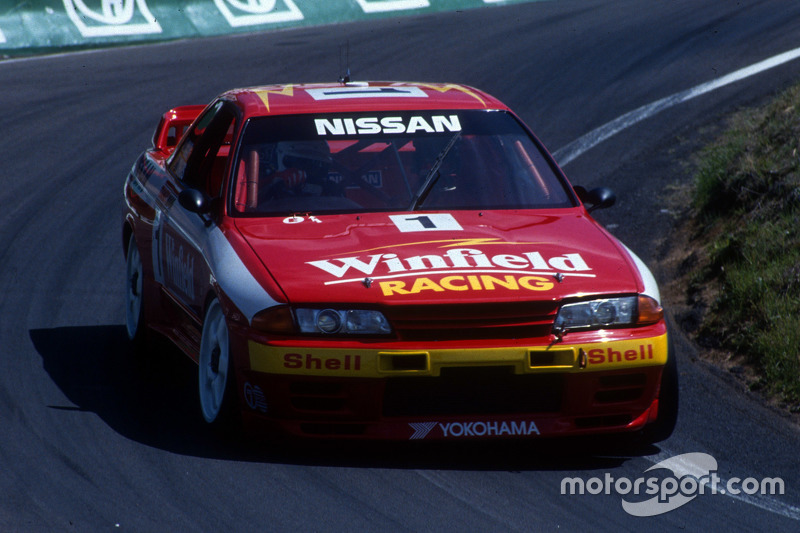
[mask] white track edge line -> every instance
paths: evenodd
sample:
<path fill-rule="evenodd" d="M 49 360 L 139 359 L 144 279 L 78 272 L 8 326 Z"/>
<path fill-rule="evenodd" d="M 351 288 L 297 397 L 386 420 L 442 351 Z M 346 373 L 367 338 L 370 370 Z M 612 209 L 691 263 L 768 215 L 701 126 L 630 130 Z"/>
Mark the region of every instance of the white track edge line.
<path fill-rule="evenodd" d="M 712 91 L 763 72 L 791 61 L 800 57 L 800 48 L 795 48 L 700 85 L 674 94 L 640 107 L 621 116 L 593 130 L 555 151 L 553 155 L 561 166 L 565 166 L 581 155 L 602 142 L 622 131 L 662 111 Z"/>

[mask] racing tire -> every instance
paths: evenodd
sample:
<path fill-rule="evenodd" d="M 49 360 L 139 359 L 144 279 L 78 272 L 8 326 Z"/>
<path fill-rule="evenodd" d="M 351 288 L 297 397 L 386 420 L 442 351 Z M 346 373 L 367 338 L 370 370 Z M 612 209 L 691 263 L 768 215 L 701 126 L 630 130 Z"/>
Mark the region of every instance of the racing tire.
<path fill-rule="evenodd" d="M 126 289 L 125 293 L 126 327 L 127 334 L 136 352 L 144 351 L 148 343 L 148 333 L 144 315 L 143 278 L 144 272 L 139 250 L 133 235 L 131 235 L 128 244 L 126 262 Z"/>
<path fill-rule="evenodd" d="M 663 441 L 670 437 L 673 432 L 677 422 L 679 403 L 679 380 L 677 360 L 672 341 L 672 335 L 668 337 L 668 358 L 662 373 L 659 395 L 658 411 L 657 420 L 644 429 L 644 440 L 651 444 Z"/>
<path fill-rule="evenodd" d="M 203 324 L 198 362 L 198 383 L 199 403 L 202 417 L 211 428 L 227 431 L 238 427 L 236 406 L 234 369 L 230 353 L 229 332 L 224 314 L 218 299 L 214 298 L 208 306 Z"/>

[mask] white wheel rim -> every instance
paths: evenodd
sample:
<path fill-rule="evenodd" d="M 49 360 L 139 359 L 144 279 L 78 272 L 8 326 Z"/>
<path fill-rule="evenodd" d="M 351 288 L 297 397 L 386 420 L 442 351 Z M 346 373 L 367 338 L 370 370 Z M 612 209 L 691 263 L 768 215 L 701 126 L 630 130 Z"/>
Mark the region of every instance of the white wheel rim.
<path fill-rule="evenodd" d="M 210 423 L 216 419 L 220 412 L 225 393 L 229 368 L 229 356 L 228 329 L 219 302 L 215 300 L 209 307 L 203 327 L 199 359 L 199 394 L 202 413 L 205 420 Z"/>
<path fill-rule="evenodd" d="M 140 255 L 136 246 L 135 241 L 131 238 L 127 257 L 126 280 L 126 326 L 129 339 L 134 339 L 138 331 L 139 325 L 142 301 L 142 265 Z"/>

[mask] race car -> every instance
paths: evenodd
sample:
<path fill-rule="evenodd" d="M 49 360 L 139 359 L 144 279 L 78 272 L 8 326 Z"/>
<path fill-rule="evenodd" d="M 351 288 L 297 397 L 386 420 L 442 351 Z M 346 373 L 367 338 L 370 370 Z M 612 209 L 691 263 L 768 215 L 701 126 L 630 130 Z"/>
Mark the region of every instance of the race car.
<path fill-rule="evenodd" d="M 677 418 L 678 375 L 656 282 L 644 263 L 592 218 L 590 212 L 615 203 L 610 189 L 573 187 L 537 138 L 515 113 L 493 96 L 465 85 L 387 82 L 278 85 L 230 90 L 206 106 L 179 106 L 163 114 L 150 147 L 135 162 L 125 182 L 122 239 L 126 262 L 126 328 L 137 352 L 151 351 L 154 333 L 167 338 L 198 364 L 198 401 L 203 420 L 214 427 L 237 427 L 304 438 L 393 440 L 532 439 L 578 435 L 625 434 L 655 442 L 670 436 Z"/>

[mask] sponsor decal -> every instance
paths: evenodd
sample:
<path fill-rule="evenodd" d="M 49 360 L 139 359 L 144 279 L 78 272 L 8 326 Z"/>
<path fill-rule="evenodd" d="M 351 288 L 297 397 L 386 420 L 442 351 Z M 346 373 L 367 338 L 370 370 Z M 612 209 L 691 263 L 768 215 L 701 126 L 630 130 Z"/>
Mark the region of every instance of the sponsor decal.
<path fill-rule="evenodd" d="M 649 343 L 647 344 L 639 344 L 638 349 L 614 350 L 613 347 L 588 349 L 587 353 L 589 363 L 594 365 L 608 363 L 632 362 L 639 361 L 650 361 L 654 359 L 653 345 Z"/>
<path fill-rule="evenodd" d="M 484 274 L 482 275 L 456 275 L 443 277 L 437 281 L 426 277 L 419 277 L 412 281 L 398 280 L 382 281 L 378 284 L 382 291 L 384 296 L 418 294 L 424 291 L 444 292 L 449 291 L 468 291 L 493 290 L 500 288 L 517 291 L 521 290 L 536 291 L 549 291 L 555 286 L 554 282 L 547 278 L 540 276 L 524 276 L 506 275 L 502 277 Z"/>
<path fill-rule="evenodd" d="M 360 180 L 375 188 L 381 189 L 383 185 L 382 176 L 382 172 L 378 170 L 373 170 L 361 175 Z M 339 184 L 344 183 L 344 177 L 341 173 L 335 172 L 328 172 L 328 180 L 334 183 Z M 344 186 L 348 189 L 358 189 L 361 187 L 357 184 Z"/>
<path fill-rule="evenodd" d="M 274 374 L 300 374 L 381 378 L 391 374 L 409 374 L 408 366 L 395 368 L 391 362 L 395 356 L 406 356 L 410 354 L 426 355 L 426 362 L 412 372 L 417 375 L 439 376 L 442 368 L 449 366 L 468 366 L 492 363 L 515 366 L 515 373 L 553 372 L 553 366 L 531 366 L 531 352 L 543 353 L 550 350 L 542 345 L 487 348 L 434 349 L 412 352 L 393 349 L 384 346 L 371 349 L 356 349 L 309 347 L 279 347 L 249 341 L 250 367 L 253 371 Z M 559 351 L 566 353 L 558 370 L 567 373 L 580 373 L 665 365 L 667 358 L 667 335 L 662 335 L 645 339 L 613 341 L 581 345 L 560 346 Z M 604 355 L 604 362 L 581 367 L 574 353 L 580 350 L 586 351 L 601 348 Z M 637 357 L 634 361 L 623 358 L 626 351 L 635 349 L 642 344 L 644 358 Z M 623 354 L 620 360 L 605 361 L 609 346 L 611 351 Z"/>
<path fill-rule="evenodd" d="M 485 108 L 486 104 L 485 101 L 476 93 L 470 88 L 465 86 L 450 84 L 441 85 L 420 83 L 419 86 L 423 87 L 443 93 L 453 90 L 455 91 L 464 93 L 480 102 Z"/>
<path fill-rule="evenodd" d="M 426 8 L 429 7 L 429 0 L 356 0 L 364 13 L 373 13 L 399 11 L 405 10 Z"/>
<path fill-rule="evenodd" d="M 253 371 L 274 374 L 285 374 L 329 376 L 377 377 L 379 373 L 377 367 L 378 356 L 376 351 L 366 350 L 357 350 L 291 347 L 280 348 L 249 341 L 250 367 Z"/>
<path fill-rule="evenodd" d="M 250 409 L 264 413 L 268 412 L 266 398 L 261 388 L 248 382 L 246 382 L 244 386 L 244 397 L 247 404 Z"/>
<path fill-rule="evenodd" d="M 137 196 L 141 196 L 145 190 L 144 186 L 140 180 L 139 176 L 131 174 L 129 177 L 129 181 L 131 189 Z"/>
<path fill-rule="evenodd" d="M 441 231 L 462 231 L 463 229 L 453 216 L 449 214 L 430 214 L 422 215 L 413 214 L 409 215 L 390 215 L 390 218 L 398 229 L 402 232 Z"/>
<path fill-rule="evenodd" d="M 391 273 L 418 271 L 422 272 L 432 270 L 445 272 L 449 269 L 476 268 L 491 268 L 515 270 L 530 268 L 534 271 L 559 271 L 569 273 L 581 272 L 591 270 L 579 253 L 570 253 L 546 259 L 540 252 L 535 251 L 518 254 L 499 254 L 491 256 L 479 249 L 471 248 L 452 248 L 443 254 L 435 255 L 412 256 L 401 258 L 396 253 L 376 254 L 369 255 L 365 261 L 358 256 L 337 258 L 306 262 L 338 278 L 342 278 L 351 270 L 368 275 L 376 274 L 376 269 Z"/>
<path fill-rule="evenodd" d="M 361 355 L 352 355 L 348 354 L 340 357 L 335 356 L 329 357 L 315 356 L 311 354 L 289 353 L 283 355 L 283 366 L 288 369 L 323 370 L 361 371 Z"/>
<path fill-rule="evenodd" d="M 182 244 L 176 248 L 174 240 L 170 235 L 165 234 L 164 238 L 166 273 L 167 279 L 179 290 L 191 299 L 194 299 L 195 294 L 194 285 L 194 257 L 186 253 Z"/>
<path fill-rule="evenodd" d="M 337 88 L 316 88 L 306 89 L 306 92 L 316 101 L 327 100 L 357 98 L 396 98 L 400 97 L 407 98 L 427 98 L 427 94 L 418 87 L 407 87 L 403 86 L 389 87 L 349 86 Z"/>
<path fill-rule="evenodd" d="M 90 7 L 82 0 L 64 0 L 65 9 L 69 18 L 80 32 L 83 37 L 101 37 L 124 36 L 161 33 L 162 29 L 147 7 L 145 0 L 89 0 Z"/>
<path fill-rule="evenodd" d="M 410 438 L 410 440 L 416 440 L 423 439 L 437 426 L 438 422 L 424 422 L 420 423 L 409 423 L 409 426 L 415 431 Z"/>
<path fill-rule="evenodd" d="M 486 437 L 525 436 L 541 435 L 535 421 L 522 420 L 520 421 L 476 421 L 443 423 L 437 422 L 408 423 L 413 432 L 409 439 L 414 440 L 424 439 L 436 428 L 441 430 L 443 438 Z"/>
<path fill-rule="evenodd" d="M 462 131 L 458 115 L 433 115 L 427 118 L 420 116 L 413 115 L 406 120 L 402 117 L 394 117 L 390 116 L 382 117 L 338 118 L 318 118 L 314 120 L 317 134 L 321 136 L 334 135 L 334 136 L 351 135 L 400 134 L 407 134 L 420 132 L 431 133 L 455 132 Z"/>
<path fill-rule="evenodd" d="M 580 345 L 572 348 L 581 352 L 587 364 L 586 369 L 591 371 L 610 370 L 647 366 L 655 366 L 664 365 L 667 360 L 667 336 L 664 334 L 659 336 L 643 339 L 621 340 Z"/>
<path fill-rule="evenodd" d="M 303 222 L 307 220 L 316 223 L 322 223 L 322 221 L 316 217 L 311 215 L 303 216 L 298 215 L 294 215 L 283 219 L 283 224 L 298 224 Z"/>
<path fill-rule="evenodd" d="M 214 3 L 231 27 L 240 27 L 267 24 L 273 24 L 301 20 L 305 19 L 303 14 L 292 0 L 214 0 Z"/>
<path fill-rule="evenodd" d="M 553 256 L 545 256 L 537 251 L 529 251 L 516 254 L 488 254 L 478 248 L 468 248 L 454 247 L 441 254 L 414 255 L 401 257 L 398 253 L 378 253 L 365 256 L 352 256 L 306 262 L 338 279 L 325 282 L 325 285 L 354 282 L 361 282 L 366 275 L 376 282 L 386 296 L 416 294 L 428 290 L 436 292 L 491 290 L 497 289 L 543 291 L 551 290 L 555 283 L 548 277 L 553 275 L 595 277 L 588 265 L 579 253 L 569 253 Z M 502 244 L 494 239 L 474 239 L 455 242 L 463 244 Z M 399 224 L 424 224 L 424 221 L 407 219 Z M 445 241 L 451 243 L 441 247 L 450 247 L 454 241 Z"/>
<path fill-rule="evenodd" d="M 266 89 L 258 91 L 256 93 L 265 105 L 267 111 L 270 112 L 269 95 L 271 94 L 292 97 L 294 96 L 294 88 L 292 85 L 288 85 L 280 89 Z"/>

